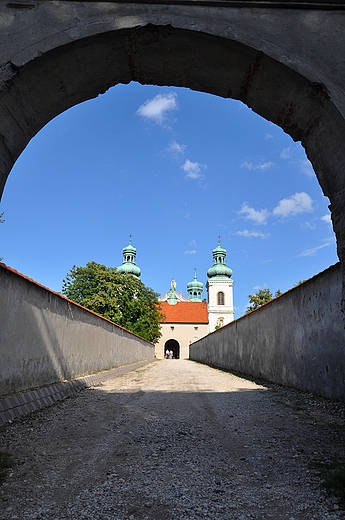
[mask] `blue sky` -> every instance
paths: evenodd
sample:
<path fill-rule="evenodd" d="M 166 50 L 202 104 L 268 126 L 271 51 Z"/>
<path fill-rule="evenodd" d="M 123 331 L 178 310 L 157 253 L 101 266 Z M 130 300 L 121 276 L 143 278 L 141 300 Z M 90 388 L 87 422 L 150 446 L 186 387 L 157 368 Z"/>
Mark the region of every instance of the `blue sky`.
<path fill-rule="evenodd" d="M 119 266 L 122 261 L 122 248 L 129 243 L 129 234 L 137 251 L 137 263 L 142 271 L 141 280 L 160 294 L 167 291 L 173 278 L 177 280 L 177 289 L 186 294 L 186 284 L 193 279 L 195 267 L 199 281 L 207 283 L 206 271 L 212 264 L 212 249 L 217 246 L 218 236 L 227 252 L 227 265 L 233 269 L 235 318 L 244 314 L 249 296 L 259 288 L 286 291 L 300 280 L 309 278 L 337 261 L 335 238 L 331 225 L 327 199 L 323 194 L 303 149 L 279 128 L 255 114 L 242 103 L 184 89 L 131 84 L 117 86 L 95 99 L 74 107 L 54 119 L 33 138 L 16 163 L 6 185 L 0 208 L 5 214 L 5 223 L 0 225 L 1 240 L 0 253 L 5 263 L 55 291 L 61 291 L 62 280 L 73 265 L 84 265 L 91 260 L 111 266 Z"/>

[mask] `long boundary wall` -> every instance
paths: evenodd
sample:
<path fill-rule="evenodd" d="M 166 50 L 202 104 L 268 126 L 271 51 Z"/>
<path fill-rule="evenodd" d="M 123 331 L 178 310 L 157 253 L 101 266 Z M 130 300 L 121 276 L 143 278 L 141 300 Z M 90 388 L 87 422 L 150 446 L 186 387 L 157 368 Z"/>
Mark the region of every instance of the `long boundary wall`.
<path fill-rule="evenodd" d="M 0 396 L 72 379 L 136 362 L 154 358 L 154 345 L 60 295 L 50 290 L 4 265 L 0 263 Z"/>
<path fill-rule="evenodd" d="M 328 398 L 345 400 L 345 337 L 344 320 L 341 311 L 341 292 L 342 288 L 340 262 L 261 307 L 194 343 L 190 347 L 190 359 L 213 366 L 238 372 L 317 394 Z"/>

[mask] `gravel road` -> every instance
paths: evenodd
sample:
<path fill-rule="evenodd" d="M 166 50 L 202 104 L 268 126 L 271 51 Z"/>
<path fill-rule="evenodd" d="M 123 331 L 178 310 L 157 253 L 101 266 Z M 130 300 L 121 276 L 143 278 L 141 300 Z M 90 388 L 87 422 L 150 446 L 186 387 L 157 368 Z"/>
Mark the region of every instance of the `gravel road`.
<path fill-rule="evenodd" d="M 0 488 L 0 519 L 61 519 L 124 520 L 149 519 L 201 519 L 242 520 L 246 519 L 331 520 L 345 517 L 337 499 L 327 495 L 321 484 L 320 467 L 335 459 L 345 461 L 344 405 L 273 385 L 259 385 L 243 378 L 186 360 L 162 360 L 115 378 L 99 386 L 83 391 L 77 396 L 1 428 L 2 447 L 13 455 L 14 463 L 5 482 Z"/>

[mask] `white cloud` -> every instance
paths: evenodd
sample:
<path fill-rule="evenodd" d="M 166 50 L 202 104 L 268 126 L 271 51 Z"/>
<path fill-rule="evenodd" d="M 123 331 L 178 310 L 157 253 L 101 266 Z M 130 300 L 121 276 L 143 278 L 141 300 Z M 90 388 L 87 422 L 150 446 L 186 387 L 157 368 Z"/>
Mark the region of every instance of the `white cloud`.
<path fill-rule="evenodd" d="M 237 231 L 235 234 L 239 236 L 242 236 L 248 238 L 260 238 L 265 239 L 270 237 L 270 234 L 268 233 L 262 233 L 254 231 L 250 231 L 246 229 L 246 230 L 241 231 Z"/>
<path fill-rule="evenodd" d="M 331 214 L 329 213 L 321 217 L 321 220 L 332 226 Z"/>
<path fill-rule="evenodd" d="M 279 203 L 273 210 L 273 215 L 280 217 L 285 217 L 285 218 L 290 216 L 313 211 L 313 202 L 311 198 L 307 193 L 303 192 L 299 192 L 289 197 L 282 199 Z"/>
<path fill-rule="evenodd" d="M 198 252 L 194 249 L 192 250 L 187 250 L 183 253 L 185 254 L 189 254 L 192 255 L 197 253 Z"/>
<path fill-rule="evenodd" d="M 167 149 L 169 153 L 173 154 L 174 156 L 183 155 L 185 151 L 186 147 L 186 145 L 175 142 L 177 141 L 172 141 L 169 145 Z"/>
<path fill-rule="evenodd" d="M 176 93 L 169 93 L 167 94 L 158 94 L 153 98 L 147 101 L 138 108 L 136 114 L 146 118 L 152 120 L 158 124 L 162 125 L 167 117 L 168 113 L 174 110 L 178 110 L 178 106 L 177 97 Z"/>
<path fill-rule="evenodd" d="M 330 243 L 329 242 L 313 248 L 309 249 L 308 249 L 302 252 L 302 253 L 296 256 L 300 257 L 309 256 L 313 256 L 320 250 L 325 247 L 330 245 Z"/>
<path fill-rule="evenodd" d="M 268 133 L 266 133 L 265 137 L 267 138 L 265 139 L 269 139 L 273 138 L 273 135 Z"/>
<path fill-rule="evenodd" d="M 280 154 L 280 157 L 284 159 L 289 159 L 291 156 L 291 147 L 287 147 L 289 148 L 284 148 Z"/>
<path fill-rule="evenodd" d="M 253 290 L 258 291 L 258 290 L 267 288 L 267 284 L 266 283 L 262 286 L 258 285 L 253 286 Z"/>
<path fill-rule="evenodd" d="M 300 224 L 301 228 L 304 229 L 308 229 L 312 230 L 316 228 L 316 224 L 312 222 L 307 221 L 305 222 Z"/>
<path fill-rule="evenodd" d="M 299 166 L 300 172 L 310 177 L 314 177 L 315 174 L 313 169 L 312 165 L 308 159 L 303 159 L 305 160 L 301 160 L 297 161 L 297 165 Z"/>
<path fill-rule="evenodd" d="M 269 161 L 265 162 L 261 161 L 260 163 L 256 164 L 250 163 L 252 162 L 244 161 L 246 162 L 242 163 L 241 168 L 244 168 L 255 171 L 265 171 L 270 168 L 274 166 L 276 165 L 273 162 Z"/>
<path fill-rule="evenodd" d="M 193 238 L 189 243 L 190 246 L 192 247 L 196 247 L 196 242 Z"/>
<path fill-rule="evenodd" d="M 247 203 L 243 203 L 242 207 L 238 214 L 242 215 L 247 219 L 252 221 L 256 224 L 266 224 L 266 221 L 269 215 L 268 209 L 256 210 L 253 208 L 249 207 Z"/>
<path fill-rule="evenodd" d="M 186 175 L 186 177 L 193 179 L 203 179 L 204 175 L 201 173 L 202 169 L 206 169 L 208 167 L 205 165 L 203 165 L 197 162 L 192 162 L 188 159 L 186 159 L 185 163 L 180 167 L 185 171 Z"/>

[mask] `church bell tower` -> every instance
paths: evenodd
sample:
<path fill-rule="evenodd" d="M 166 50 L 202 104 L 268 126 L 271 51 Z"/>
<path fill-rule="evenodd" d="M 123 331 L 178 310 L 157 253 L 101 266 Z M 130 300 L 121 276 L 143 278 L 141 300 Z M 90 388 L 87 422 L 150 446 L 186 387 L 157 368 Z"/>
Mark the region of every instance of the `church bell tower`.
<path fill-rule="evenodd" d="M 211 332 L 229 323 L 234 320 L 233 289 L 232 270 L 226 266 L 226 250 L 221 246 L 219 237 L 218 245 L 213 251 L 213 266 L 207 270 L 208 281 L 206 286 L 208 294 L 209 332 Z"/>

